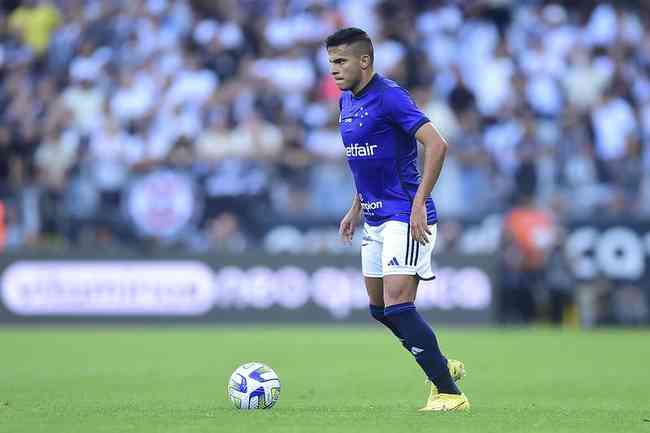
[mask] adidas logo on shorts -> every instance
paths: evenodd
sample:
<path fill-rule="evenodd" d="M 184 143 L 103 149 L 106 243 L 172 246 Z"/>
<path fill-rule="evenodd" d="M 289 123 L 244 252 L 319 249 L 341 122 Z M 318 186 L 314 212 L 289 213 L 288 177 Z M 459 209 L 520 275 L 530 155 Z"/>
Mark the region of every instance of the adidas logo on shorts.
<path fill-rule="evenodd" d="M 396 258 L 394 256 L 388 264 L 388 266 L 400 266 L 400 265 Z"/>

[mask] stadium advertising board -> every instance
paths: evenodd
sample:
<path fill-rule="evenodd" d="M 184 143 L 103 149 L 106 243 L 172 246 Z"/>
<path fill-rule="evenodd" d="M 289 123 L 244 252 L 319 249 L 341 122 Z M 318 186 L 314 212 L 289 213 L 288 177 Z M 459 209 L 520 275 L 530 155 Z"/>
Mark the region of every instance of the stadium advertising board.
<path fill-rule="evenodd" d="M 608 221 L 585 221 L 572 223 L 565 244 L 565 250 L 575 276 L 580 280 L 593 280 L 599 278 L 639 283 L 646 288 L 650 288 L 650 223 L 642 222 L 637 223 Z"/>
<path fill-rule="evenodd" d="M 359 258 L 347 256 L 287 256 L 246 255 L 215 257 L 162 257 L 128 260 L 106 257 L 69 257 L 65 260 L 42 257 L 4 257 L 0 262 L 0 285 L 1 292 L 0 321 L 11 322 L 46 321 L 50 322 L 131 320 L 146 322 L 169 321 L 199 322 L 304 321 L 348 321 L 367 320 L 367 299 L 359 267 L 355 265 Z M 493 319 L 493 264 L 489 257 L 438 256 L 436 260 L 437 278 L 432 281 L 422 281 L 417 302 L 419 307 L 431 320 L 452 323 L 486 323 Z"/>
<path fill-rule="evenodd" d="M 1 280 L 3 303 L 10 312 L 24 316 L 71 315 L 167 315 L 190 316 L 203 314 L 211 308 L 213 299 L 213 276 L 210 268 L 198 261 L 141 262 L 137 261 L 19 261 L 10 265 L 3 274 Z"/>

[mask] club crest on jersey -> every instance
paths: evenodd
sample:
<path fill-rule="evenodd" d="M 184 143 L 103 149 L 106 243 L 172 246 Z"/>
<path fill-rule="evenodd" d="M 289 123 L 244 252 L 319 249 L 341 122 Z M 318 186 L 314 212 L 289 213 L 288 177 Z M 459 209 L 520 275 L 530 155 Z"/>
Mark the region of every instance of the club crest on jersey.
<path fill-rule="evenodd" d="M 376 145 L 371 145 L 368 143 L 361 144 L 357 143 L 354 143 L 348 146 L 345 146 L 345 153 L 347 158 L 361 157 L 374 156 L 375 150 L 378 146 Z"/>

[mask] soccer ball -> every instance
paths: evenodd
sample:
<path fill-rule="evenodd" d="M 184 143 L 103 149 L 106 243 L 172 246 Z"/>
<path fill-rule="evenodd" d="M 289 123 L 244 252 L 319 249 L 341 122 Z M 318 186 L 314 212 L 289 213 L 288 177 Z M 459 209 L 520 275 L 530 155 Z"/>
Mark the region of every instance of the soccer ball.
<path fill-rule="evenodd" d="M 228 385 L 228 396 L 236 409 L 270 409 L 278 401 L 280 393 L 280 382 L 278 376 L 270 367 L 258 362 L 250 362 L 242 365 L 235 370 L 231 376 Z"/>

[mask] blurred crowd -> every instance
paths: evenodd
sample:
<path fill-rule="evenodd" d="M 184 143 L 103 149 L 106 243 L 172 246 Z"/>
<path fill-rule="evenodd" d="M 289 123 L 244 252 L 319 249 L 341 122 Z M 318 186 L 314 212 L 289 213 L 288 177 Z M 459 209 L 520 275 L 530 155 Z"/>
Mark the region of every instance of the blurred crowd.
<path fill-rule="evenodd" d="M 622 2 L 465 1 L 295 0 L 115 0 L 5 1 L 0 16 L 0 195 L 5 220 L 3 239 L 7 246 L 127 244 L 168 237 L 188 249 L 242 251 L 261 242 L 267 228 L 280 223 L 296 227 L 319 221 L 336 222 L 351 204 L 352 186 L 338 130 L 338 90 L 330 77 L 323 39 L 337 28 L 353 25 L 369 31 L 375 46 L 375 70 L 403 84 L 452 145 L 434 196 L 444 221 L 505 213 L 522 198 L 531 198 L 535 206 L 547 209 L 558 219 L 586 216 L 648 216 L 650 209 L 650 37 L 648 12 Z"/>

